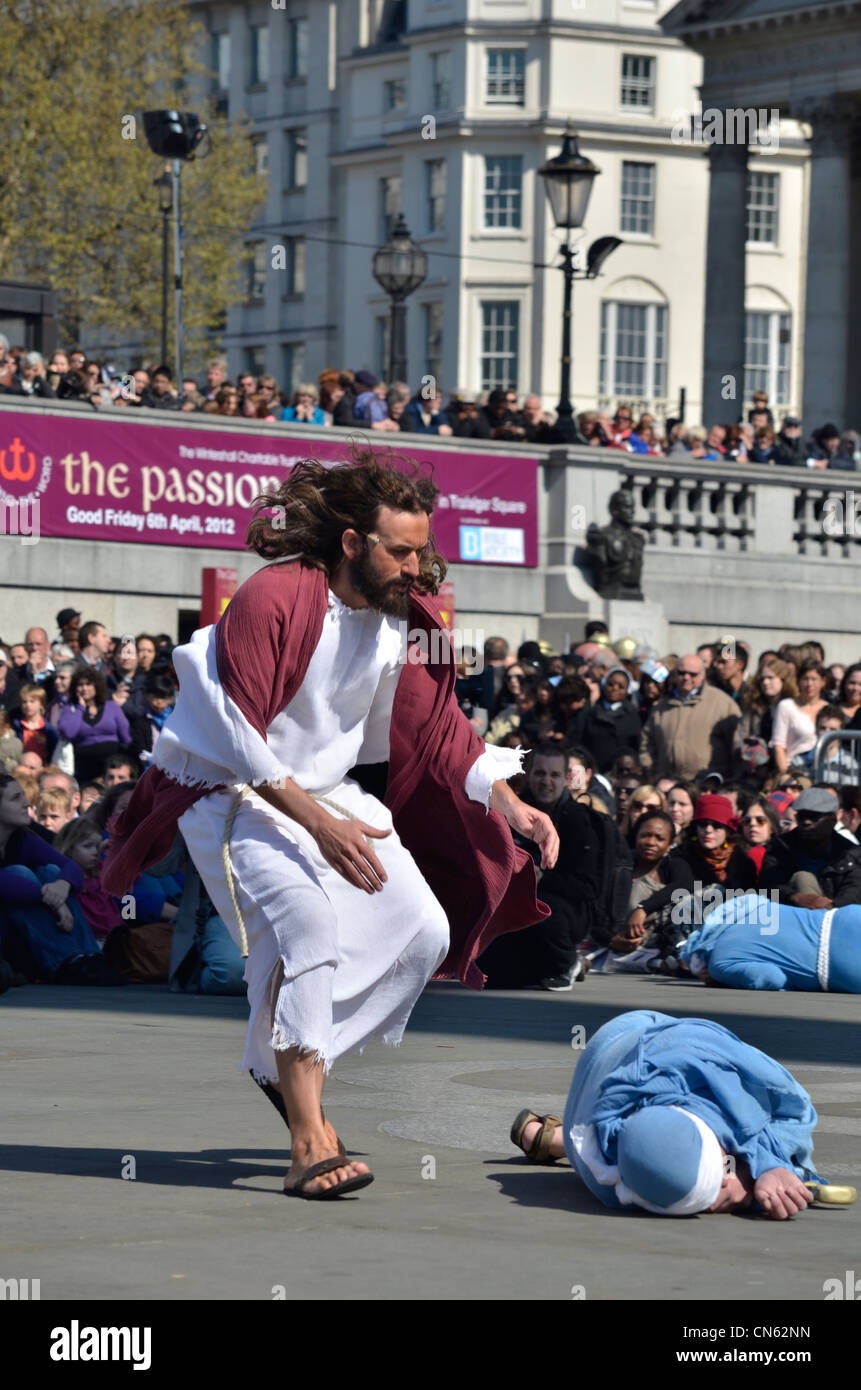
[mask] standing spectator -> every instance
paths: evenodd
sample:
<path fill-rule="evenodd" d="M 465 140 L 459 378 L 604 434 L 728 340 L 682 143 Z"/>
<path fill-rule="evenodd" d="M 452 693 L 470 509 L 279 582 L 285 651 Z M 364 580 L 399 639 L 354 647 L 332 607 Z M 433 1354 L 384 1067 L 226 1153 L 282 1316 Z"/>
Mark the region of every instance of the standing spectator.
<path fill-rule="evenodd" d="M 637 752 L 641 730 L 639 715 L 629 698 L 632 681 L 629 673 L 620 665 L 612 665 L 601 681 L 601 694 L 599 700 L 589 709 L 584 722 L 583 742 L 592 754 L 600 772 L 604 773 L 612 768 L 619 754 L 624 751 Z"/>
<path fill-rule="evenodd" d="M 743 687 L 750 656 L 750 650 L 747 644 L 740 641 L 733 640 L 725 644 L 716 644 L 718 651 L 712 669 L 716 676 L 719 687 L 734 700 L 738 701 Z"/>
<path fill-rule="evenodd" d="M 692 456 L 688 441 L 688 428 L 681 422 L 671 428 L 668 435 L 668 442 L 667 457 L 671 459 L 686 459 Z"/>
<path fill-rule="evenodd" d="M 59 639 L 68 644 L 70 637 L 79 638 L 81 612 L 72 608 L 63 608 L 56 617 Z"/>
<path fill-rule="evenodd" d="M 176 411 L 182 409 L 182 401 L 172 386 L 169 368 L 164 365 L 157 365 L 152 372 L 149 385 L 143 389 L 140 399 L 140 407 Z"/>
<path fill-rule="evenodd" d="M 207 403 L 206 408 L 207 413 L 216 414 L 234 417 L 239 416 L 239 396 L 235 387 L 226 383 L 218 388 L 213 400 Z"/>
<path fill-rule="evenodd" d="M 386 393 L 386 402 L 390 420 L 397 424 L 399 429 L 406 429 L 404 422 L 405 411 L 410 399 L 409 388 L 406 383 L 399 383 L 395 382 L 389 387 Z"/>
<path fill-rule="evenodd" d="M 81 808 L 82 796 L 80 787 L 74 776 L 65 773 L 54 764 L 45 767 L 39 775 L 39 790 L 58 787 L 68 793 L 73 817 L 83 813 Z"/>
<path fill-rule="evenodd" d="M 727 429 L 725 425 L 715 424 L 709 429 L 706 441 L 708 452 L 706 456 L 718 460 L 725 456 L 725 442 L 727 435 Z"/>
<path fill-rule="evenodd" d="M 27 653 L 27 662 L 21 675 L 31 684 L 44 685 L 49 699 L 53 688 L 54 665 L 50 658 L 48 636 L 44 628 L 33 627 L 26 632 L 24 645 Z"/>
<path fill-rule="evenodd" d="M 4 650 L 0 649 L 0 710 L 4 710 L 9 713 L 17 708 L 21 684 L 19 676 L 11 665 L 10 658 Z"/>
<path fill-rule="evenodd" d="M 70 362 L 67 352 L 57 349 L 53 354 L 47 368 L 46 379 L 51 391 L 55 393 L 59 381 L 70 369 Z"/>
<path fill-rule="evenodd" d="M 240 396 L 240 415 L 245 418 L 260 420 L 271 423 L 276 422 L 276 417 L 272 412 L 266 399 L 260 392 Z M 280 412 L 278 418 L 281 418 L 282 407 L 276 405 L 275 409 Z"/>
<path fill-rule="evenodd" d="M 768 405 L 768 396 L 766 391 L 762 390 L 758 390 L 753 393 L 752 406 L 748 414 L 748 421 L 753 422 L 755 415 L 764 415 L 766 423 L 773 428 L 774 424 L 774 420 L 772 412 Z"/>
<path fill-rule="evenodd" d="M 53 727 L 58 727 L 60 713 L 68 704 L 71 679 L 80 666 L 74 661 L 64 661 L 57 666 L 54 679 L 53 694 L 47 708 L 46 718 Z"/>
<path fill-rule="evenodd" d="M 728 459 L 738 463 L 744 463 L 748 461 L 749 455 L 749 445 L 741 425 L 731 424 L 727 428 L 724 444 L 724 456 Z"/>
<path fill-rule="evenodd" d="M 854 430 L 848 430 L 842 435 L 839 442 L 839 449 L 832 457 L 829 463 L 829 468 L 841 471 L 857 471 L 857 457 L 859 450 L 859 436 Z"/>
<path fill-rule="evenodd" d="M 526 437 L 526 430 L 519 421 L 516 410 L 516 397 L 513 392 L 509 392 L 499 387 L 490 392 L 487 403 L 482 409 L 481 414 L 489 432 L 489 437 L 495 439 L 504 439 L 514 442 L 523 442 Z"/>
<path fill-rule="evenodd" d="M 385 398 L 387 389 L 384 383 L 370 372 L 363 370 L 355 373 L 355 386 L 361 388 L 356 396 L 354 410 L 356 420 L 374 430 L 387 431 L 399 429 L 398 425 L 390 419 Z"/>
<path fill-rule="evenodd" d="M 773 430 L 768 426 L 764 426 L 756 431 L 754 445 L 749 454 L 749 460 L 752 464 L 767 465 L 776 464 L 778 460 Z"/>
<path fill-rule="evenodd" d="M 75 776 L 80 783 L 93 780 L 100 774 L 107 756 L 131 744 L 131 734 L 126 716 L 115 702 L 108 699 L 105 678 L 97 669 L 89 668 L 76 672 L 70 687 L 70 704 L 60 715 L 59 732 L 74 746 Z"/>
<path fill-rule="evenodd" d="M 238 376 L 236 385 L 240 396 L 243 400 L 247 397 L 256 394 L 257 390 L 257 384 L 256 379 L 251 372 L 245 371 Z"/>
<path fill-rule="evenodd" d="M 112 640 L 104 625 L 94 620 L 84 624 L 80 631 L 80 661 L 106 677 L 108 672 L 108 655 L 111 648 Z"/>
<path fill-rule="evenodd" d="M 812 436 L 806 447 L 806 461 L 808 466 L 818 469 L 826 469 L 830 467 L 832 458 L 838 453 L 840 444 L 840 434 L 834 423 L 828 423 L 813 432 Z"/>
<path fill-rule="evenodd" d="M 486 418 L 480 412 L 475 402 L 467 398 L 462 392 L 450 399 L 446 408 L 446 414 L 455 437 L 484 439 L 489 438 L 490 433 Z"/>
<path fill-rule="evenodd" d="M 332 414 L 334 426 L 351 428 L 359 423 L 355 414 L 355 407 L 357 395 L 363 388 L 362 383 L 357 386 L 353 372 L 346 371 L 339 374 L 338 383 L 342 395 L 332 404 Z"/>
<path fill-rule="evenodd" d="M 650 659 L 643 662 L 640 668 L 639 688 L 636 698 L 636 707 L 642 726 L 645 722 L 651 709 L 663 695 L 670 673 L 668 667 L 656 660 Z"/>
<path fill-rule="evenodd" d="M 520 420 L 525 432 L 526 441 L 542 444 L 549 443 L 552 420 L 542 408 L 540 398 L 535 395 L 529 395 L 524 401 L 520 414 Z"/>
<path fill-rule="evenodd" d="M 758 765 L 764 766 L 771 762 L 771 744 L 775 711 L 781 700 L 795 698 L 798 693 L 794 676 L 789 666 L 775 656 L 763 665 L 742 690 L 739 702 L 742 713 L 736 733 L 736 747 L 745 772 Z M 753 755 L 757 749 L 765 753 L 765 763 L 759 763 Z"/>
<path fill-rule="evenodd" d="M 728 776 L 732 765 L 734 733 L 739 719 L 739 712 L 733 700 L 723 692 L 707 684 L 704 664 L 697 655 L 689 654 L 681 658 L 673 671 L 668 694 L 662 697 L 652 709 L 642 730 L 640 750 L 641 767 L 654 779 L 671 776 L 677 780 L 691 780 L 707 768 Z"/>
<path fill-rule="evenodd" d="M 222 357 L 214 357 L 207 363 L 205 384 L 202 393 L 206 402 L 214 402 L 218 391 L 227 380 L 227 360 Z"/>
<path fill-rule="evenodd" d="M 4 709 L 0 709 L 0 769 L 12 775 L 19 764 L 24 752 L 22 740 L 16 734 L 8 712 Z"/>
<path fill-rule="evenodd" d="M 121 708 L 126 706 L 126 717 L 130 718 L 135 706 L 135 700 L 138 696 L 141 707 L 143 703 L 142 695 L 147 673 L 140 669 L 135 639 L 127 636 L 118 646 L 112 657 L 106 680 L 107 689 L 110 696 Z"/>
<path fill-rule="evenodd" d="M 804 466 L 806 455 L 801 433 L 800 421 L 795 416 L 788 416 L 784 419 L 780 432 L 775 441 L 774 463 L 781 466 Z"/>
<path fill-rule="evenodd" d="M 48 399 L 55 399 L 55 392 L 49 383 L 43 357 L 40 353 L 33 351 L 25 354 L 21 360 L 19 375 L 19 383 L 22 394 L 35 398 Z"/>
<path fill-rule="evenodd" d="M 140 761 L 147 762 L 151 756 L 161 732 L 174 707 L 175 689 L 169 676 L 152 672 L 146 678 L 144 689 L 145 712 L 131 720 L 130 739 L 134 756 Z"/>
<path fill-rule="evenodd" d="M 57 742 L 57 730 L 47 722 L 45 715 L 47 703 L 45 690 L 40 685 L 23 685 L 20 691 L 20 702 L 21 716 L 13 721 L 13 728 L 22 742 L 25 754 L 34 753 L 40 757 L 43 764 L 50 762 Z"/>
<path fill-rule="evenodd" d="M 632 432 L 633 422 L 631 408 L 621 405 L 617 409 L 612 422 L 611 441 L 615 446 L 627 447 L 627 443 Z"/>
<path fill-rule="evenodd" d="M 135 640 L 139 667 L 145 673 L 149 672 L 155 662 L 157 653 L 157 646 L 155 638 L 151 635 L 146 633 L 140 633 Z"/>
<path fill-rule="evenodd" d="M 10 352 L 10 346 L 8 338 L 0 333 L 0 393 L 14 395 L 22 394 L 14 357 Z"/>
<path fill-rule="evenodd" d="M 837 701 L 847 722 L 855 718 L 861 707 L 861 663 L 854 663 L 845 670 L 839 685 L 839 697 Z"/>
<path fill-rule="evenodd" d="M 316 388 L 310 383 L 303 383 L 298 386 L 294 392 L 291 405 L 283 409 L 281 416 L 282 420 L 294 423 L 302 423 L 323 426 L 327 423 L 325 414 L 318 404 L 318 396 Z"/>
<path fill-rule="evenodd" d="M 808 660 L 802 664 L 797 681 L 799 694 L 795 697 L 781 700 L 775 710 L 771 744 L 774 750 L 775 765 L 782 774 L 792 766 L 807 766 L 811 765 L 816 739 L 815 721 L 820 710 L 826 703 L 823 693 L 828 679 L 825 668 L 816 660 Z"/>
<path fill-rule="evenodd" d="M 276 377 L 265 373 L 259 380 L 258 393 L 263 396 L 265 401 L 276 416 L 283 404 Z"/>
<path fill-rule="evenodd" d="M 442 409 L 441 393 L 437 391 L 427 400 L 419 391 L 405 404 L 400 423 L 401 429 L 413 433 L 437 435 L 451 435 L 453 431 L 447 416 Z"/>

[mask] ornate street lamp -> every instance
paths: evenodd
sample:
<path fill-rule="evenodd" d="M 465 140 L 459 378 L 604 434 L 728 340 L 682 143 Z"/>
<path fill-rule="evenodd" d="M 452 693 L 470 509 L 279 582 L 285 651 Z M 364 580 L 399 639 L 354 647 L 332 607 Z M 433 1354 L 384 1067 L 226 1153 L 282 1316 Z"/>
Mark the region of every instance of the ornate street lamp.
<path fill-rule="evenodd" d="M 388 242 L 374 254 L 372 272 L 375 279 L 391 298 L 391 315 L 388 372 L 389 384 L 396 380 L 407 381 L 405 300 L 427 277 L 427 255 L 411 238 L 402 213 L 400 213 Z"/>
<path fill-rule="evenodd" d="M 161 176 L 152 182 L 158 191 L 159 208 L 162 214 L 162 302 L 161 325 L 161 350 L 160 363 L 167 363 L 168 341 L 168 293 L 170 218 L 173 202 L 173 183 L 169 164 L 165 168 Z"/>
<path fill-rule="evenodd" d="M 569 124 L 565 133 L 561 152 L 539 168 L 538 173 L 543 178 L 555 225 L 568 231 L 583 226 L 594 179 L 601 172 L 591 161 L 579 152 L 577 138 Z M 574 272 L 574 253 L 567 241 L 561 248 L 565 281 L 563 319 L 561 383 L 557 419 L 549 435 L 554 442 L 573 443 L 578 437 L 570 396 L 571 338 L 571 307 Z"/>

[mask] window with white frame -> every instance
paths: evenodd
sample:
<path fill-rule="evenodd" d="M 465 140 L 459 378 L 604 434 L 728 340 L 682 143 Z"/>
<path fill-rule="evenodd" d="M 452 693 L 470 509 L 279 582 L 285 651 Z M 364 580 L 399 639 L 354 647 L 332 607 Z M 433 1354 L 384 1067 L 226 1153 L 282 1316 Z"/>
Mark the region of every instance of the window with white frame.
<path fill-rule="evenodd" d="M 286 297 L 300 297 L 304 295 L 306 287 L 306 243 L 304 238 L 289 238 L 286 243 Z"/>
<path fill-rule="evenodd" d="M 230 39 L 230 33 L 224 33 L 212 34 L 212 68 L 215 75 L 214 82 L 215 90 L 227 91 L 229 87 L 231 54 Z"/>
<path fill-rule="evenodd" d="M 374 342 L 376 373 L 384 380 L 388 379 L 390 347 L 390 332 L 391 328 L 390 317 L 387 315 L 375 317 L 374 330 Z"/>
<path fill-rule="evenodd" d="M 308 64 L 308 18 L 290 20 L 288 26 L 288 77 L 292 79 L 307 78 Z"/>
<path fill-rule="evenodd" d="M 303 381 L 305 374 L 305 346 L 303 342 L 283 343 L 281 351 L 282 359 L 281 388 L 291 398 L 299 384 Z M 272 413 L 277 413 L 277 406 Z"/>
<path fill-rule="evenodd" d="M 267 25 L 254 26 L 250 31 L 250 71 L 249 80 L 251 85 L 265 85 L 269 79 L 269 29 Z"/>
<path fill-rule="evenodd" d="M 481 390 L 486 391 L 500 387 L 506 389 L 517 389 L 519 370 L 519 301 L 490 300 L 481 302 L 481 357 L 480 366 Z"/>
<path fill-rule="evenodd" d="M 624 233 L 653 236 L 654 232 L 655 188 L 656 164 L 624 160 L 622 166 L 620 230 Z"/>
<path fill-rule="evenodd" d="M 287 185 L 288 189 L 296 189 L 305 188 L 307 184 L 307 131 L 303 129 L 289 130 L 286 135 L 287 149 L 286 167 Z"/>
<path fill-rule="evenodd" d="M 390 239 L 399 215 L 402 210 L 402 179 L 400 175 L 383 177 L 379 181 L 379 194 L 381 238 L 384 243 Z"/>
<path fill-rule="evenodd" d="M 483 199 L 483 224 L 485 229 L 500 228 L 520 229 L 521 225 L 522 209 L 522 161 L 520 156 L 494 156 L 485 156 L 485 173 Z"/>
<path fill-rule="evenodd" d="M 604 395 L 623 395 L 663 400 L 666 394 L 668 309 L 664 305 L 603 301 L 601 308 L 599 380 L 599 394 Z"/>
<path fill-rule="evenodd" d="M 442 365 L 442 303 L 438 301 L 425 303 L 422 307 L 424 326 L 425 361 L 424 373 L 433 377 L 439 391 Z"/>
<path fill-rule="evenodd" d="M 779 405 L 790 403 L 791 347 L 791 317 L 789 313 L 777 311 L 748 311 L 745 316 L 745 370 L 744 393 L 746 400 L 751 400 L 755 391 L 763 390 L 767 392 L 769 400 Z"/>
<path fill-rule="evenodd" d="M 431 102 L 432 110 L 437 111 L 449 110 L 451 103 L 451 96 L 450 53 L 446 51 L 430 54 L 431 82 Z"/>
<path fill-rule="evenodd" d="M 383 81 L 383 106 L 384 112 L 388 112 L 405 109 L 407 105 L 407 85 L 405 79 L 400 78 Z"/>
<path fill-rule="evenodd" d="M 425 182 L 426 230 L 431 233 L 443 230 L 445 226 L 447 177 L 446 162 L 444 158 L 425 161 Z"/>
<path fill-rule="evenodd" d="M 253 243 L 252 256 L 248 264 L 248 297 L 252 300 L 259 300 L 264 297 L 267 267 L 267 244 L 263 240 Z"/>
<path fill-rule="evenodd" d="M 267 176 L 269 169 L 269 151 L 268 138 L 266 134 L 253 136 L 253 142 L 255 170 L 258 175 Z"/>
<path fill-rule="evenodd" d="M 487 67 L 485 97 L 486 104 L 524 105 L 525 97 L 525 50 L 521 48 L 493 48 L 487 50 Z"/>
<path fill-rule="evenodd" d="M 652 57 L 632 54 L 622 54 L 622 63 L 620 102 L 621 107 L 650 113 L 654 109 L 656 60 Z"/>
<path fill-rule="evenodd" d="M 764 246 L 778 246 L 780 174 L 773 173 L 747 172 L 747 224 L 746 239 L 748 244 Z"/>

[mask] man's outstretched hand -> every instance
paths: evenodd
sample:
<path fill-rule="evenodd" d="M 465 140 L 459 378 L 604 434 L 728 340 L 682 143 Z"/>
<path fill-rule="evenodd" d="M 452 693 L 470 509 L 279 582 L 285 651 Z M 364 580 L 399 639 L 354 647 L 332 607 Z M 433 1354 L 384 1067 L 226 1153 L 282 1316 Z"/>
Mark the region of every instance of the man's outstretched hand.
<path fill-rule="evenodd" d="M 526 838 L 531 839 L 541 850 L 540 868 L 544 870 L 554 868 L 557 862 L 559 847 L 559 837 L 551 819 L 548 815 L 514 797 L 512 801 L 502 811 L 511 828 Z"/>

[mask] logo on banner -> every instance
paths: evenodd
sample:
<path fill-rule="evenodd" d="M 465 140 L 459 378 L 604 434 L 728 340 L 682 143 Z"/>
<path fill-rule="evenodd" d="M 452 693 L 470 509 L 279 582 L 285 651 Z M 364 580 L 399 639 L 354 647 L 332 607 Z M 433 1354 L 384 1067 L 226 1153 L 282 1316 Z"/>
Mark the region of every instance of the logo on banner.
<path fill-rule="evenodd" d="M 0 448 L 0 498 L 9 502 L 19 502 L 27 500 L 33 500 L 47 489 L 51 478 L 53 459 L 49 456 L 43 457 L 37 479 L 38 462 L 36 454 L 32 449 L 28 449 L 17 434 L 12 440 Z M 29 491 L 23 492 L 16 490 L 10 493 L 6 488 L 6 483 L 31 484 Z"/>
<path fill-rule="evenodd" d="M 460 539 L 460 559 L 466 561 L 507 564 L 525 564 L 524 532 L 521 528 L 490 527 L 461 525 L 459 529 Z"/>

